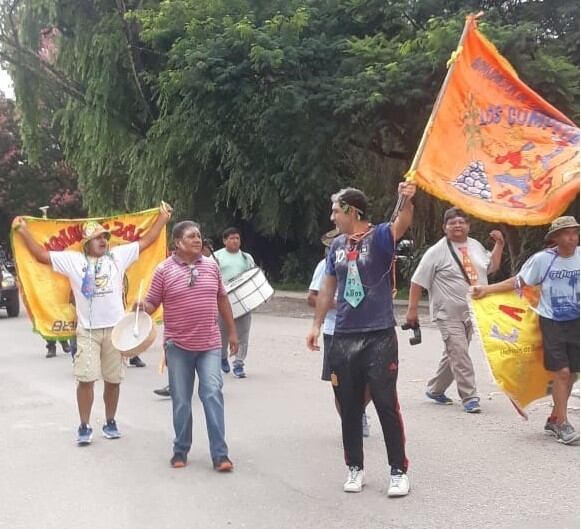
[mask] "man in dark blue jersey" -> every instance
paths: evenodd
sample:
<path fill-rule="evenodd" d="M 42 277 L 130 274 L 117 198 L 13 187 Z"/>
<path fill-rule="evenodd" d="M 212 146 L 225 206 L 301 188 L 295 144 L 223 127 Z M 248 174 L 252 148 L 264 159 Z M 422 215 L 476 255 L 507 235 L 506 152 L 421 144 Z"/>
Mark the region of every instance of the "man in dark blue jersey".
<path fill-rule="evenodd" d="M 332 219 L 341 234 L 334 241 L 328 256 L 325 280 L 319 292 L 313 326 L 307 337 L 307 348 L 317 350 L 321 324 L 337 293 L 337 313 L 335 331 L 329 357 L 332 384 L 341 409 L 342 435 L 348 473 L 344 488 L 344 492 L 361 492 L 364 482 L 363 445 L 361 417 L 364 411 L 365 389 L 368 385 L 382 427 L 391 471 L 388 486 L 388 496 L 406 496 L 410 488 L 407 473 L 408 461 L 405 454 L 405 438 L 402 418 L 400 413 L 396 387 L 398 372 L 398 348 L 392 299 L 391 269 L 397 240 L 401 238 L 411 223 L 413 215 L 413 206 L 411 200 L 415 193 L 415 184 L 401 182 L 398 192 L 407 198 L 396 220 L 392 223 L 370 224 L 368 220 L 368 200 L 362 191 L 351 188 L 344 189 L 332 196 Z"/>

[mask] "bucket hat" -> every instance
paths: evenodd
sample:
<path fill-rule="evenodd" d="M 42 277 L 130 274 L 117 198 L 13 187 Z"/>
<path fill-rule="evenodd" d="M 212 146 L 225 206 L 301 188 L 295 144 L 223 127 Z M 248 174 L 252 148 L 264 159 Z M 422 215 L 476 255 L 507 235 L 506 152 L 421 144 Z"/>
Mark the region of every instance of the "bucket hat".
<path fill-rule="evenodd" d="M 555 219 L 551 224 L 548 232 L 545 237 L 545 241 L 550 241 L 555 233 L 563 229 L 570 228 L 575 228 L 579 229 L 580 225 L 573 216 L 563 216 Z"/>

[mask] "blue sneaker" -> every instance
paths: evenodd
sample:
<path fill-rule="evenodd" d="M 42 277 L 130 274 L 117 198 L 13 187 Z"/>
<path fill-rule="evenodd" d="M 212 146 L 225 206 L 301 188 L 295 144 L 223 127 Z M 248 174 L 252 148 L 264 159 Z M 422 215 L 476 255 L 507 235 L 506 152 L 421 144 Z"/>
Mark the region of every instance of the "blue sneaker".
<path fill-rule="evenodd" d="M 233 373 L 235 377 L 240 378 L 246 378 L 246 374 L 242 365 L 234 365 L 233 369 Z"/>
<path fill-rule="evenodd" d="M 230 371 L 230 365 L 227 358 L 223 358 L 221 361 L 221 368 L 224 373 L 229 373 Z"/>
<path fill-rule="evenodd" d="M 464 408 L 465 412 L 470 413 L 480 413 L 481 411 L 480 405 L 478 400 L 471 400 L 464 404 Z"/>
<path fill-rule="evenodd" d="M 444 394 L 441 394 L 437 395 L 433 394 L 428 391 L 425 392 L 426 396 L 431 399 L 438 404 L 445 405 L 449 405 L 453 404 L 453 400 L 449 398 Z"/>
<path fill-rule="evenodd" d="M 85 424 L 81 424 L 78 429 L 77 442 L 78 446 L 85 446 L 90 444 L 92 440 L 93 431 L 90 425 Z"/>
<path fill-rule="evenodd" d="M 117 439 L 121 437 L 121 434 L 118 429 L 115 421 L 116 420 L 112 419 L 107 421 L 102 430 L 103 432 L 103 436 L 108 439 Z"/>

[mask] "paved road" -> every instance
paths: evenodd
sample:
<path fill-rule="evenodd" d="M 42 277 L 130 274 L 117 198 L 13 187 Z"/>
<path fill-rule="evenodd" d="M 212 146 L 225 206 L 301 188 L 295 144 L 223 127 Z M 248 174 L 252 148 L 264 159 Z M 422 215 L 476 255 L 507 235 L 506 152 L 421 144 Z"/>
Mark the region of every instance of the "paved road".
<path fill-rule="evenodd" d="M 400 399 L 405 419 L 412 491 L 405 499 L 386 498 L 386 456 L 375 411 L 371 412 L 371 437 L 365 441 L 367 484 L 362 494 L 349 496 L 341 491 L 344 477 L 340 431 L 329 386 L 319 380 L 320 356 L 305 350 L 304 337 L 310 324 L 298 300 L 278 300 L 269 309 L 254 315 L 247 379 L 225 378 L 227 436 L 236 469 L 230 476 L 212 472 L 199 401 L 195 398 L 194 445 L 187 468 L 179 470 L 169 468 L 172 435 L 169 400 L 157 398 L 151 390 L 166 383 L 156 370 L 160 344 L 142 356 L 149 365 L 143 369 L 130 369 L 123 387 L 118 422 L 125 437 L 112 442 L 96 436 L 90 448 L 76 448 L 74 441 L 77 419 L 70 359 L 61 353 L 54 359 L 45 359 L 42 339 L 32 333 L 25 315 L 12 321 L 0 315 L 0 528 L 63 529 L 82 527 L 93 529 L 179 529 L 183 528 L 316 529 L 324 528 L 405 529 L 493 529 L 566 529 L 579 527 L 579 448 L 560 445 L 541 433 L 549 403 L 540 401 L 530 409 L 530 422 L 521 420 L 493 384 L 478 348 L 473 349 L 484 413 L 475 417 L 462 413 L 458 400 L 451 407 L 439 407 L 423 399 L 423 386 L 435 367 L 441 348 L 436 330 L 425 326 L 423 344 L 413 348 L 407 345 L 407 332 L 401 339 Z M 98 433 L 104 418 L 103 403 L 97 398 L 92 421 Z M 573 400 L 571 414 L 574 425 L 579 426 L 578 399 Z"/>

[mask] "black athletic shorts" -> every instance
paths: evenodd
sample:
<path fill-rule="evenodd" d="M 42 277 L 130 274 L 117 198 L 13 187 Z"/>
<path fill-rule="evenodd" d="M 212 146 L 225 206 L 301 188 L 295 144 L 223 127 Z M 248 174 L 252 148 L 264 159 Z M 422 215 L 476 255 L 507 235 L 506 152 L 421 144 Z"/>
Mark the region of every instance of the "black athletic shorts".
<path fill-rule="evenodd" d="M 544 358 L 544 365 L 547 370 L 552 371 L 557 371 L 568 367 L 571 372 L 579 373 L 580 367 L 580 320 L 558 321 L 540 317 L 540 326 L 543 338 Z"/>
<path fill-rule="evenodd" d="M 323 358 L 321 379 L 324 381 L 331 381 L 331 370 L 329 364 L 329 355 L 333 339 L 333 335 L 323 334 L 323 340 L 324 344 L 323 349 Z"/>

